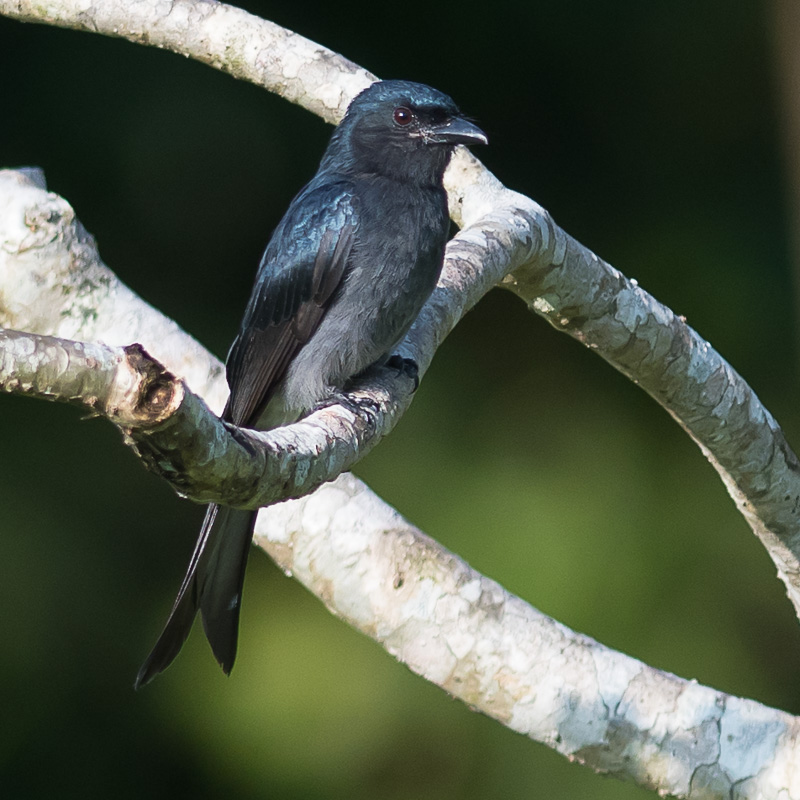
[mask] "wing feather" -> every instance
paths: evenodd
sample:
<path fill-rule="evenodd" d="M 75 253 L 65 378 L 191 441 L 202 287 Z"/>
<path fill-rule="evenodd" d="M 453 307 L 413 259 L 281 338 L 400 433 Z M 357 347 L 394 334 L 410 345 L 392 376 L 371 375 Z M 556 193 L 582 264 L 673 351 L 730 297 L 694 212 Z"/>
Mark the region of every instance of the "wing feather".
<path fill-rule="evenodd" d="M 265 252 L 241 328 L 228 356 L 227 375 L 231 393 L 223 418 L 243 426 L 255 425 L 295 355 L 316 330 L 346 273 L 356 238 L 358 221 L 355 195 L 344 182 L 315 187 L 312 183 L 293 203 L 271 240 Z"/>

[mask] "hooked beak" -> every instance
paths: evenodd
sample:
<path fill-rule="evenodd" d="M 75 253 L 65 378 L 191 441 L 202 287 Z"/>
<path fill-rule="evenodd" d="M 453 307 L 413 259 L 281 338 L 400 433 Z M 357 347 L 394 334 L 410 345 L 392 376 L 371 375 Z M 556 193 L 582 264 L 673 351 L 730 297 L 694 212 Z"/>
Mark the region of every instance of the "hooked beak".
<path fill-rule="evenodd" d="M 454 117 L 443 123 L 426 128 L 421 131 L 425 143 L 448 144 L 452 145 L 461 144 L 467 145 L 488 144 L 488 139 L 483 131 L 472 123 L 461 117 Z"/>

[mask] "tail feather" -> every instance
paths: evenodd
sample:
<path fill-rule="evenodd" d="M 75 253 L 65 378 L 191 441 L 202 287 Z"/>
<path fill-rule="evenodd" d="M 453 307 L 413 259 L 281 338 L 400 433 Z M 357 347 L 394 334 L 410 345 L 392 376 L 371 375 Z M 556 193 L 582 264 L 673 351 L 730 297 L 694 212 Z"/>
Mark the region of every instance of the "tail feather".
<path fill-rule="evenodd" d="M 230 672 L 235 659 L 238 634 L 238 623 L 242 586 L 256 512 L 222 507 L 212 504 L 208 508 L 187 572 L 167 622 L 156 644 L 139 671 L 134 686 L 138 689 L 168 667 L 177 655 L 188 636 L 198 609 L 202 614 L 204 629 L 215 656 L 226 674 Z"/>
<path fill-rule="evenodd" d="M 199 603 L 204 630 L 215 657 L 225 673 L 229 674 L 233 666 L 237 649 L 239 616 L 245 569 L 250 548 L 256 512 L 222 508 L 218 515 L 226 515 L 223 523 L 224 533 L 215 543 L 206 573 L 206 581 L 202 589 Z"/>

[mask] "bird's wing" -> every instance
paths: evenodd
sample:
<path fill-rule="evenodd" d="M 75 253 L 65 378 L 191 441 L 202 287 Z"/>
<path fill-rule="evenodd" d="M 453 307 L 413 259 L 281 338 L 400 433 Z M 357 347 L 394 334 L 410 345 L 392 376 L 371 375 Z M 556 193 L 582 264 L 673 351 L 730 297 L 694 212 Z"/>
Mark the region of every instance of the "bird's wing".
<path fill-rule="evenodd" d="M 347 269 L 358 226 L 356 199 L 344 183 L 307 188 L 291 205 L 267 246 L 241 328 L 228 356 L 227 371 L 231 395 L 222 417 L 238 425 L 254 425 L 296 352 L 312 337 Z M 212 649 L 226 673 L 230 671 L 235 657 L 241 592 L 255 512 L 210 505 L 186 575 L 165 628 L 137 676 L 136 687 L 144 685 L 171 663 L 188 635 L 198 608 L 202 610 L 203 624 Z"/>
<path fill-rule="evenodd" d="M 223 417 L 237 425 L 255 425 L 278 383 L 297 352 L 311 337 L 321 321 L 333 295 L 345 275 L 356 236 L 358 221 L 356 197 L 346 184 L 335 183 L 315 187 L 311 185 L 295 199 L 274 234 L 264 254 L 240 331 L 229 353 L 227 364 L 227 377 L 231 392 Z"/>

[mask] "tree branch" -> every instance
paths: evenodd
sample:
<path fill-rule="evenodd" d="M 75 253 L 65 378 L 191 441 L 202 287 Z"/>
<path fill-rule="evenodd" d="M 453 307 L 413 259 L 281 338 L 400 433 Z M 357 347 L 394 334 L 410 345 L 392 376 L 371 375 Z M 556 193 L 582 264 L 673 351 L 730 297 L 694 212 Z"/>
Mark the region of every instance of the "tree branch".
<path fill-rule="evenodd" d="M 238 428 L 222 421 L 185 383 L 169 372 L 139 345 L 116 347 L 0 328 L 0 391 L 81 405 L 114 422 L 148 468 L 167 480 L 183 496 L 202 504 L 217 502 L 254 510 L 288 498 L 302 496 L 342 473 L 376 444 L 375 429 L 386 430 L 380 421 L 392 417 L 394 395 L 408 394 L 391 388 L 412 380 L 384 367 L 371 370 L 374 380 L 362 380 L 352 391 L 353 409 L 334 406 L 316 411 L 298 423 L 267 432 Z"/>
<path fill-rule="evenodd" d="M 797 720 L 754 703 L 732 698 L 652 669 L 563 628 L 480 576 L 413 528 L 353 478 L 344 476 L 310 496 L 260 513 L 257 537 L 279 563 L 319 594 L 331 609 L 379 640 L 414 669 L 485 712 L 595 769 L 630 775 L 643 785 L 678 796 L 759 797 L 800 796 L 792 765 L 797 760 Z M 561 231 L 537 204 L 504 188 L 472 158 L 461 153 L 448 173 L 451 212 L 466 228 L 447 252 L 455 276 L 425 309 L 406 346 L 411 347 L 426 335 L 434 350 L 448 330 L 449 292 L 461 294 L 454 302 L 468 308 L 494 281 L 513 270 L 504 282 L 535 310 L 585 343 L 646 388 L 687 429 L 710 458 L 777 565 L 796 609 L 800 609 L 800 565 L 795 500 L 800 497 L 796 461 L 775 422 L 732 368 L 675 315 Z M 165 46 L 279 91 L 335 119 L 365 75 L 323 49 L 276 34 L 266 59 L 263 32 L 275 28 L 241 11 L 213 3 L 97 2 L 88 9 L 66 0 L 50 3 L 44 12 L 33 4 L 0 0 L 0 11 L 14 17 L 118 35 Z M 66 322 L 58 321 L 57 278 L 40 272 L 41 287 L 21 276 L 26 266 L 7 265 L 16 258 L 33 268 L 49 246 L 58 264 L 71 259 L 28 224 L 31 239 L 24 248 L 0 250 L 0 289 L 14 300 L 10 314 L 34 319 L 31 330 L 66 325 L 99 337 L 139 331 L 121 342 L 140 341 L 151 350 L 151 333 L 137 322 L 154 313 L 121 286 L 122 304 L 101 285 L 63 283 L 72 288 Z M 191 343 L 202 366 L 191 379 L 168 354 L 155 356 L 196 386 L 221 395 L 221 368 Z M 4 269 L 17 270 L 24 302 L 6 284 Z M 163 322 L 179 350 L 183 334 Z M 95 292 L 101 309 L 91 318 Z M 79 232 L 73 242 L 79 250 L 85 244 Z"/>
<path fill-rule="evenodd" d="M 797 616 L 800 610 L 800 464 L 778 424 L 747 383 L 718 352 L 683 320 L 609 265 L 553 225 L 555 258 L 549 255 L 518 270 L 504 283 L 537 313 L 602 356 L 659 402 L 692 438 L 721 477 L 736 506 L 772 557 Z"/>
<path fill-rule="evenodd" d="M 800 719 L 652 668 L 557 623 L 479 573 L 409 523 L 351 475 L 342 475 L 337 481 L 299 500 L 274 506 L 259 514 L 256 541 L 288 572 L 321 598 L 332 611 L 378 642 L 413 670 L 479 711 L 597 771 L 627 778 L 660 794 L 680 797 L 765 800 L 799 796 L 800 778 L 795 767 L 800 754 Z"/>

